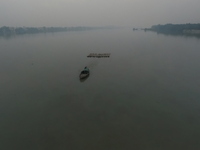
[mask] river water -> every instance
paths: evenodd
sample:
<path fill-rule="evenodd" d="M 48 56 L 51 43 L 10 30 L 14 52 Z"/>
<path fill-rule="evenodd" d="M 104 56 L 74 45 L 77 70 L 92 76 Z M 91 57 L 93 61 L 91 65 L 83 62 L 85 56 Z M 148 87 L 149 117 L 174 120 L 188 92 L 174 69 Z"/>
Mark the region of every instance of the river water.
<path fill-rule="evenodd" d="M 0 149 L 5 150 L 105 150 L 177 150 L 200 149 L 200 91 L 200 39 L 192 37 L 171 36 L 167 36 L 150 32 L 138 31 L 134 31 L 126 29 L 99 30 L 27 35 L 11 37 L 12 38 L 0 38 Z M 90 76 L 84 81 L 79 81 L 79 74 L 85 66 L 89 67 L 91 72 Z M 87 58 L 86 56 L 91 53 L 111 53 L 110 58 Z"/>

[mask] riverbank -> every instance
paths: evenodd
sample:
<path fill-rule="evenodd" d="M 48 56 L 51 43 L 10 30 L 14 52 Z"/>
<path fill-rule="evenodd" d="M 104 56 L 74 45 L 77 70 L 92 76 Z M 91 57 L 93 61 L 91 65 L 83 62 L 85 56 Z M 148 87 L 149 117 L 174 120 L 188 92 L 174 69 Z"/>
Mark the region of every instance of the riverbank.
<path fill-rule="evenodd" d="M 145 28 L 144 31 L 151 31 L 163 34 L 173 35 L 177 35 L 194 36 L 200 36 L 200 24 L 168 24 L 162 25 L 158 24 L 160 25 L 154 25 L 150 28 Z"/>

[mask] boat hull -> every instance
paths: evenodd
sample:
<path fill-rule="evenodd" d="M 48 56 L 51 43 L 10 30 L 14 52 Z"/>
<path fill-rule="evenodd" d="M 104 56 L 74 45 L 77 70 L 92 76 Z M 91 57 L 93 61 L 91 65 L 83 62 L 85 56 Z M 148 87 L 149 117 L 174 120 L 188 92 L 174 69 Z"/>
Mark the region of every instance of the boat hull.
<path fill-rule="evenodd" d="M 79 76 L 80 79 L 84 79 L 88 77 L 89 75 L 89 73 L 85 74 L 82 74 L 82 72 Z"/>
<path fill-rule="evenodd" d="M 90 72 L 89 68 L 85 67 L 84 70 L 82 70 L 79 76 L 80 79 L 84 79 L 88 77 L 90 73 Z"/>

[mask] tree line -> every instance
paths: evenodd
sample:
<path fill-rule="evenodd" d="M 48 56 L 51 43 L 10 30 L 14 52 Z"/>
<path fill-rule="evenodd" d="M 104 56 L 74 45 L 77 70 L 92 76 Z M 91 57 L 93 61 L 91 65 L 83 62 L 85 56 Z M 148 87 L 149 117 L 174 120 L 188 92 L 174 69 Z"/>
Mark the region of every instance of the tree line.
<path fill-rule="evenodd" d="M 200 24 L 193 24 L 187 23 L 189 24 L 171 24 L 159 25 L 161 24 L 157 25 L 154 25 L 150 28 L 149 29 L 145 29 L 145 30 L 149 30 L 159 32 L 157 33 L 173 34 L 181 34 L 190 33 L 191 30 L 191 33 L 196 33 L 194 32 L 195 30 L 197 34 L 198 32 L 199 34 L 200 28 Z"/>
<path fill-rule="evenodd" d="M 80 27 L 82 26 L 78 27 L 38 27 L 40 28 L 32 27 L 15 27 L 17 28 L 13 27 L 4 26 L 0 28 L 0 36 L 8 36 L 22 34 L 28 34 L 43 33 L 54 32 L 58 32 L 75 31 L 81 31 L 88 30 L 97 29 L 100 27 Z"/>

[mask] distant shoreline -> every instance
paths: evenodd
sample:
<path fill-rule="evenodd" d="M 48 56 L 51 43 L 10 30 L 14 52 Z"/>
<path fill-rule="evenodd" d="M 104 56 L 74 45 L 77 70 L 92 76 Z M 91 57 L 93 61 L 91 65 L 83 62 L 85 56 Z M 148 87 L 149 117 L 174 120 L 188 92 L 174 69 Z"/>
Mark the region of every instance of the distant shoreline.
<path fill-rule="evenodd" d="M 174 35 L 179 35 L 192 36 L 196 36 L 200 37 L 200 23 L 196 24 L 192 24 L 188 23 L 189 24 L 171 24 L 159 25 L 161 24 L 157 25 L 154 25 L 150 28 L 145 28 L 144 31 L 152 31 L 163 34 Z M 133 29 L 134 31 L 134 28 Z"/>
<path fill-rule="evenodd" d="M 105 29 L 109 29 L 113 28 L 112 26 L 100 27 L 87 27 L 83 26 L 73 27 L 12 27 L 4 26 L 0 28 L 0 36 L 6 36 L 19 35 L 28 34 L 45 33 L 59 32 L 76 31 L 84 31 L 88 30 Z"/>

